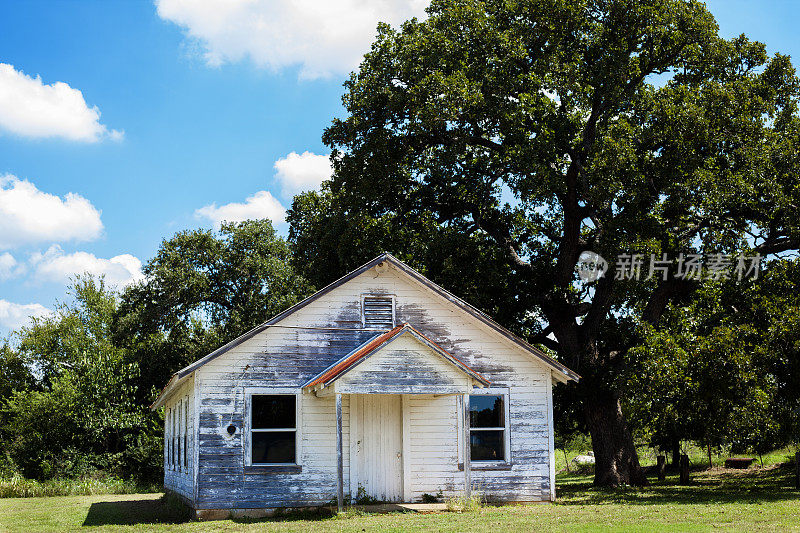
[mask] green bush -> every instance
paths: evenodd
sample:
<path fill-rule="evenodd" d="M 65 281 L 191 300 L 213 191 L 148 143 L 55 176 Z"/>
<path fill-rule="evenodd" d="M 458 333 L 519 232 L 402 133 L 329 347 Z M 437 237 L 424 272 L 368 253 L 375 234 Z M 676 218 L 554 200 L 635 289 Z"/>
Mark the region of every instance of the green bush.
<path fill-rule="evenodd" d="M 86 476 L 74 479 L 54 478 L 43 481 L 30 480 L 16 474 L 9 478 L 0 479 L 0 498 L 19 498 L 103 494 L 127 494 L 153 492 L 158 492 L 161 488 L 154 484 L 142 484 L 132 480 L 127 480 L 114 476 Z"/>

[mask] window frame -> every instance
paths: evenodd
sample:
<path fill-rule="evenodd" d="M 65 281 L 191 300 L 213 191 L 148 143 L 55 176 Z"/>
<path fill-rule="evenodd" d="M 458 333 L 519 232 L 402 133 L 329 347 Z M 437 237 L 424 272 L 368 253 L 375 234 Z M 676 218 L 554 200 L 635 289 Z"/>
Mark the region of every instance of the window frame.
<path fill-rule="evenodd" d="M 244 435 L 245 466 L 251 467 L 292 466 L 300 466 L 302 462 L 302 392 L 293 388 L 274 388 L 254 387 L 245 389 L 246 409 Z M 274 428 L 252 429 L 252 397 L 260 395 L 295 396 L 295 428 Z M 252 463 L 252 435 L 254 431 L 262 432 L 295 431 L 295 463 Z"/>
<path fill-rule="evenodd" d="M 170 461 L 170 454 L 171 432 L 171 408 L 166 408 L 165 411 L 164 424 L 165 428 L 164 437 L 164 455 L 165 469 L 169 470 L 171 466 Z"/>
<path fill-rule="evenodd" d="M 366 328 L 365 300 L 368 298 L 387 298 L 391 300 L 392 310 L 392 325 L 390 329 L 396 327 L 397 323 L 396 300 L 396 295 L 392 294 L 361 293 L 360 298 L 360 305 L 361 323 L 363 328 Z"/>
<path fill-rule="evenodd" d="M 475 464 L 480 466 L 487 465 L 503 465 L 511 463 L 511 451 L 510 443 L 511 439 L 510 430 L 510 392 L 508 388 L 493 388 L 474 389 L 467 398 L 468 402 L 464 407 L 467 412 L 465 416 L 469 413 L 469 401 L 472 396 L 501 396 L 503 403 L 503 417 L 504 427 L 496 427 L 473 428 L 470 422 L 468 442 L 465 442 L 465 448 L 464 453 L 470 453 L 470 464 Z M 471 453 L 472 431 L 503 431 L 503 446 L 504 458 L 500 460 L 480 460 L 472 459 Z"/>
<path fill-rule="evenodd" d="M 170 407 L 168 414 L 169 437 L 168 444 L 168 466 L 171 471 L 174 467 L 173 454 L 173 447 L 174 425 L 174 407 Z"/>
<path fill-rule="evenodd" d="M 172 447 L 171 452 L 171 460 L 172 470 L 176 470 L 177 465 L 176 456 L 177 452 L 176 449 L 175 442 L 177 438 L 177 402 L 173 404 L 172 413 L 172 436 L 171 443 Z"/>
<path fill-rule="evenodd" d="M 183 413 L 184 417 L 183 446 L 183 462 L 182 466 L 185 473 L 188 473 L 188 434 L 189 436 L 188 427 L 188 418 L 189 396 L 187 395 L 184 400 L 184 408 Z"/>
<path fill-rule="evenodd" d="M 176 465 L 179 472 L 181 472 L 182 458 L 181 437 L 183 433 L 183 419 L 182 415 L 183 407 L 183 400 L 182 398 L 178 401 L 177 424 L 178 430 L 176 436 L 177 446 L 177 450 L 176 457 L 177 461 Z"/>

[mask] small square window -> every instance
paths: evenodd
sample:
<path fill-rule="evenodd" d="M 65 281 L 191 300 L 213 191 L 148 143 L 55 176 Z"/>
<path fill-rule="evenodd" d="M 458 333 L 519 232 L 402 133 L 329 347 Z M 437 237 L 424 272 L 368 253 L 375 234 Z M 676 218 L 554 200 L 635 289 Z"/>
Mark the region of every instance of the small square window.
<path fill-rule="evenodd" d="M 502 396 L 481 396 L 475 395 L 470 397 L 470 426 L 473 428 L 491 428 L 504 427 L 504 408 Z"/>

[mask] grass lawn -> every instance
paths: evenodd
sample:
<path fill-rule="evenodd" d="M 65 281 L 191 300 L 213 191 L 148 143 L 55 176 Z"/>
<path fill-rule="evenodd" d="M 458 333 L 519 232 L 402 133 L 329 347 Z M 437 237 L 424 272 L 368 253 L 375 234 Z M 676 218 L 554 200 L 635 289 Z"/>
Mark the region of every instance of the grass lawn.
<path fill-rule="evenodd" d="M 674 477 L 645 489 L 600 490 L 592 488 L 588 476 L 558 476 L 559 503 L 555 504 L 538 504 L 481 508 L 463 513 L 401 514 L 369 515 L 351 511 L 339 516 L 299 515 L 280 520 L 193 522 L 183 521 L 179 510 L 160 499 L 161 494 L 100 495 L 13 499 L 0 499 L 0 531 L 22 531 L 29 533 L 40 531 L 110 530 L 141 531 L 480 531 L 496 533 L 504 531 L 690 531 L 726 530 L 747 531 L 800 531 L 800 492 L 793 489 L 792 470 L 787 466 L 736 472 L 719 469 L 694 473 L 692 487 L 678 487 Z"/>

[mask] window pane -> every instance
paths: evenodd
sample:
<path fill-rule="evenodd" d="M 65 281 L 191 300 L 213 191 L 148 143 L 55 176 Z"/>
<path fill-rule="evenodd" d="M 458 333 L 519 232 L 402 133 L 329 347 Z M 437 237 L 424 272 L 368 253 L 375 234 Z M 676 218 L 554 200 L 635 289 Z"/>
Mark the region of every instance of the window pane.
<path fill-rule="evenodd" d="M 288 432 L 281 431 L 277 432 L 252 432 L 252 463 L 295 463 L 295 432 Z"/>
<path fill-rule="evenodd" d="M 295 406 L 295 395 L 254 395 L 252 398 L 252 429 L 258 429 L 281 428 L 295 428 L 295 419 L 296 415 Z"/>
<path fill-rule="evenodd" d="M 479 430 L 471 432 L 471 460 L 476 461 L 500 461 L 505 460 L 503 430 Z"/>
<path fill-rule="evenodd" d="M 188 399 L 184 406 L 184 455 L 183 453 L 184 459 L 184 467 L 188 467 L 188 456 L 187 458 L 188 452 Z"/>
<path fill-rule="evenodd" d="M 470 396 L 470 427 L 504 427 L 504 419 L 503 396 Z"/>

